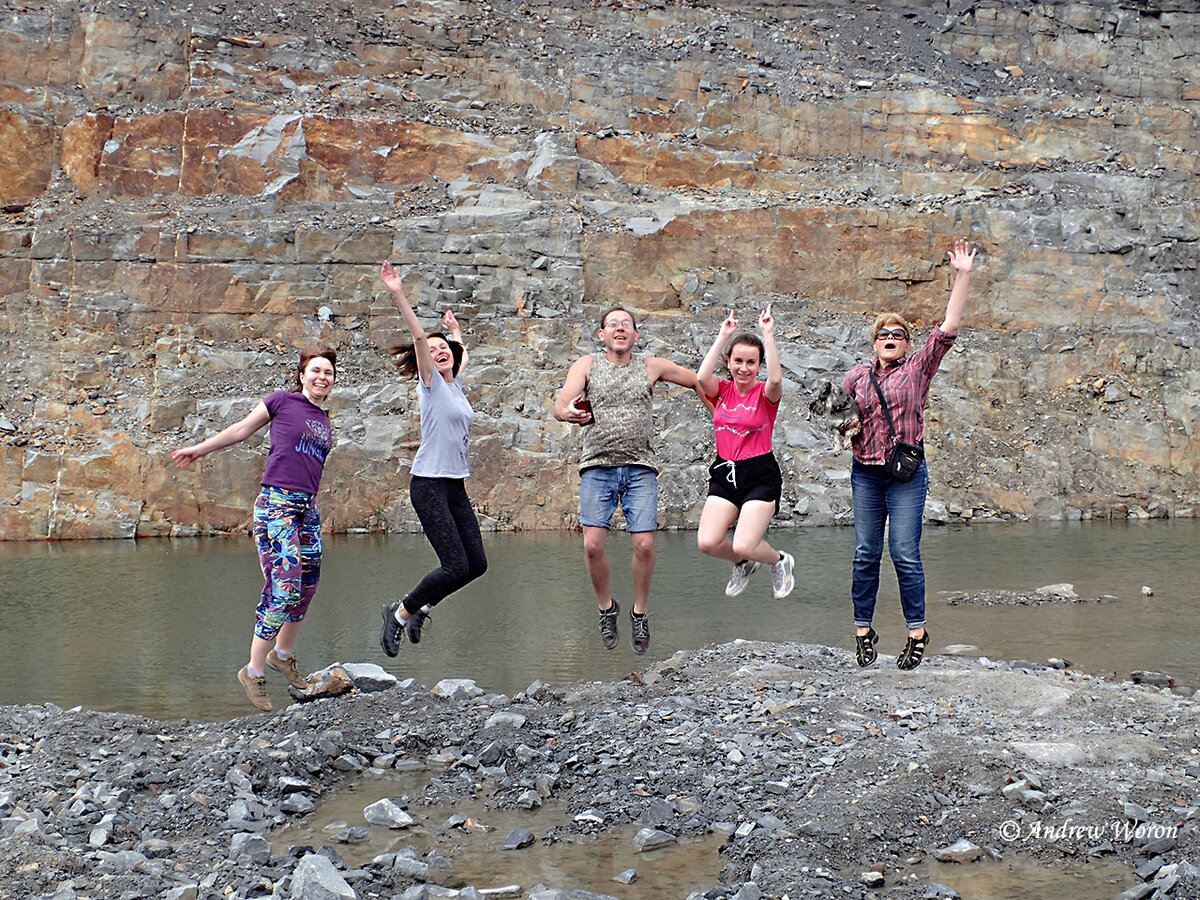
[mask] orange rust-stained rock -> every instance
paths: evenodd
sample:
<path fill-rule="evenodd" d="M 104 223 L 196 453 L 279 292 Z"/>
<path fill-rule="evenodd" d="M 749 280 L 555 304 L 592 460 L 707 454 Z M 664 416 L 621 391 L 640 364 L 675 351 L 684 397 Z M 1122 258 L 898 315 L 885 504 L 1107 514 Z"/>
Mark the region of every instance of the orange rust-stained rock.
<path fill-rule="evenodd" d="M 48 187 L 53 170 L 56 153 L 55 145 L 57 138 L 55 129 L 51 126 L 38 124 L 9 110 L 0 109 L 0 205 L 28 205 Z"/>

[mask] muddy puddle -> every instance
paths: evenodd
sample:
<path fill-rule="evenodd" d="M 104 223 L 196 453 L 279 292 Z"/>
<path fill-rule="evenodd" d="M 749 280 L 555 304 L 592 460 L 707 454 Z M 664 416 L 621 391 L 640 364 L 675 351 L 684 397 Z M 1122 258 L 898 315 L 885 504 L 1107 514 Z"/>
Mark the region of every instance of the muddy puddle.
<path fill-rule="evenodd" d="M 270 834 L 274 854 L 286 854 L 292 847 L 332 847 L 351 867 L 364 865 L 380 855 L 412 849 L 424 858 L 431 850 L 448 862 L 448 868 L 431 868 L 430 880 L 449 888 L 474 887 L 481 890 L 519 885 L 521 897 L 536 885 L 580 889 L 633 900 L 675 900 L 718 883 L 718 874 L 723 864 L 718 851 L 728 835 L 714 834 L 702 839 L 684 840 L 661 849 L 639 852 L 633 840 L 641 825 L 633 824 L 584 836 L 565 831 L 571 818 L 561 805 L 551 802 L 535 810 L 493 808 L 484 791 L 475 798 L 430 807 L 408 800 L 420 798 L 430 780 L 429 771 L 362 778 L 341 788 L 303 821 Z M 363 808 L 385 797 L 401 803 L 415 822 L 411 827 L 394 830 L 366 823 Z M 522 829 L 534 835 L 534 843 L 519 849 L 504 849 L 514 829 Z"/>

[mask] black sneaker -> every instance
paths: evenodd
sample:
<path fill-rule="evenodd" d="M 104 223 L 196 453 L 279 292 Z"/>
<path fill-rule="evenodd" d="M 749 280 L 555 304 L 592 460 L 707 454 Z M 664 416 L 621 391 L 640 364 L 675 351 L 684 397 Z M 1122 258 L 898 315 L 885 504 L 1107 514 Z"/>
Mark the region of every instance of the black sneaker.
<path fill-rule="evenodd" d="M 650 643 L 650 631 L 648 621 L 648 613 L 638 615 L 631 610 L 630 614 L 631 624 L 631 646 L 636 654 L 641 655 L 645 653 Z"/>
<path fill-rule="evenodd" d="M 614 649 L 618 642 L 618 617 L 620 610 L 619 604 L 614 597 L 611 601 L 611 608 L 599 610 L 599 627 L 604 647 L 608 650 Z"/>
<path fill-rule="evenodd" d="M 384 605 L 382 609 L 382 625 L 380 637 L 380 646 L 387 656 L 394 657 L 398 655 L 402 635 L 404 634 L 404 627 L 396 618 L 395 614 L 401 605 L 399 601 Z"/>
<path fill-rule="evenodd" d="M 431 618 L 430 614 L 419 609 L 417 612 L 411 614 L 406 624 L 405 628 L 408 639 L 411 643 L 416 644 L 420 642 L 422 634 L 422 627 Z"/>

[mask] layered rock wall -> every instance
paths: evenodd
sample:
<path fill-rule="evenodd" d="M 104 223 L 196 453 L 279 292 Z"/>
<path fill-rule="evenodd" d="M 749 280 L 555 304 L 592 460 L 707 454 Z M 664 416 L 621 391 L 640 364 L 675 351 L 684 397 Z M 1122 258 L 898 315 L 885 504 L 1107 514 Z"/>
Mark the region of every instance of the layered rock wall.
<path fill-rule="evenodd" d="M 550 403 L 573 357 L 596 348 L 595 314 L 613 301 L 638 310 L 645 348 L 695 367 L 730 307 L 748 321 L 765 302 L 775 302 L 787 381 L 776 441 L 787 474 L 783 520 L 817 525 L 849 520 L 848 454 L 833 456 L 824 424 L 807 411 L 810 392 L 870 353 L 866 327 L 878 309 L 898 309 L 925 329 L 939 321 L 950 282 L 944 251 L 960 235 L 980 245 L 965 330 L 935 383 L 928 418 L 932 519 L 1191 515 L 1200 493 L 1200 375 L 1196 375 L 1200 13 L 1183 1 L 952 4 L 820 2 L 406 2 L 219 4 L 188 12 L 156 4 L 6 1 L 0 27 L 0 338 L 4 345 L 0 429 L 0 534 L 11 539 L 181 534 L 244 528 L 264 461 L 261 438 L 177 472 L 166 454 L 238 420 L 265 392 L 286 385 L 299 347 L 323 339 L 340 351 L 333 415 L 338 439 L 324 478 L 323 515 L 331 530 L 414 530 L 405 484 L 419 432 L 413 388 L 390 370 L 385 350 L 403 333 L 377 269 L 384 258 L 407 266 L 406 285 L 430 325 L 449 307 L 467 325 L 469 394 L 476 408 L 471 495 L 488 527 L 563 528 L 574 524 L 578 433 L 550 418 Z M 703 499 L 712 428 L 695 397 L 672 387 L 659 395 L 664 524 L 694 526 Z"/>

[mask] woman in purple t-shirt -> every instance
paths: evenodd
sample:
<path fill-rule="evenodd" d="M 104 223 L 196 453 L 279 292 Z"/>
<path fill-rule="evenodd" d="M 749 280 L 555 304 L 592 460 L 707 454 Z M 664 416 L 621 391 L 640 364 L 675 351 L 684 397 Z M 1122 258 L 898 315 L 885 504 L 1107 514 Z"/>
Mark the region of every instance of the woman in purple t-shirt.
<path fill-rule="evenodd" d="M 269 666 L 282 674 L 293 686 L 304 690 L 308 684 L 300 674 L 293 650 L 299 627 L 316 592 L 319 580 L 322 548 L 320 517 L 315 502 L 326 457 L 333 445 L 329 418 L 320 405 L 327 400 L 336 379 L 336 352 L 324 346 L 302 352 L 296 374 L 296 385 L 289 391 L 277 391 L 267 396 L 244 419 L 198 444 L 172 451 L 171 457 L 180 469 L 209 453 L 239 443 L 270 423 L 270 449 L 261 491 L 255 502 L 253 530 L 266 582 L 258 604 L 249 661 L 236 675 L 252 704 L 264 712 L 273 709 L 266 685 L 265 669 Z"/>
<path fill-rule="evenodd" d="M 784 598 L 794 589 L 793 557 L 786 552 L 774 550 L 764 537 L 782 496 L 782 474 L 772 449 L 772 434 L 782 394 L 782 369 L 774 338 L 775 323 L 769 303 L 758 318 L 761 338 L 749 332 L 734 336 L 739 324 L 732 311 L 721 326 L 719 333 L 697 372 L 700 387 L 712 408 L 717 457 L 710 467 L 709 489 L 698 529 L 698 546 L 705 554 L 734 563 L 725 593 L 732 597 L 743 593 L 753 573 L 764 563 L 772 567 L 774 597 Z M 714 372 L 724 356 L 731 379 L 719 379 Z M 758 381 L 764 363 L 768 373 L 765 381 Z M 733 527 L 732 541 L 726 534 Z"/>

